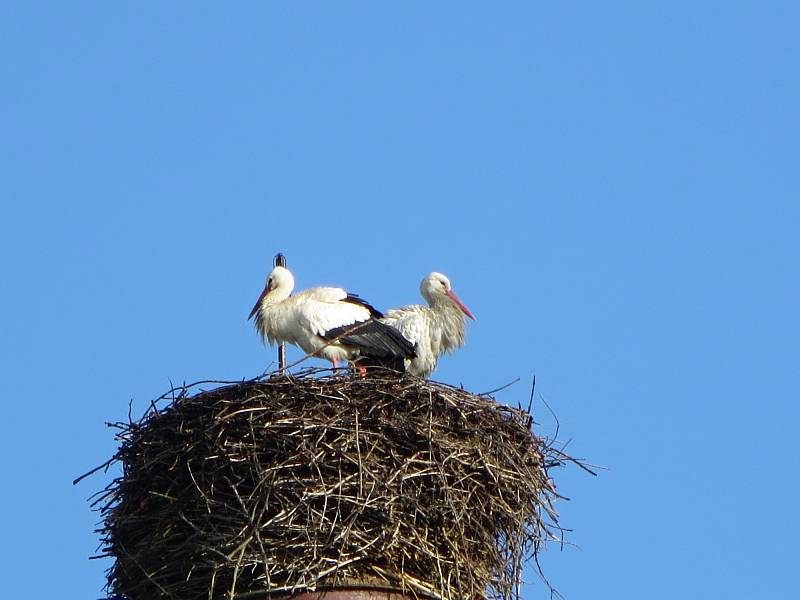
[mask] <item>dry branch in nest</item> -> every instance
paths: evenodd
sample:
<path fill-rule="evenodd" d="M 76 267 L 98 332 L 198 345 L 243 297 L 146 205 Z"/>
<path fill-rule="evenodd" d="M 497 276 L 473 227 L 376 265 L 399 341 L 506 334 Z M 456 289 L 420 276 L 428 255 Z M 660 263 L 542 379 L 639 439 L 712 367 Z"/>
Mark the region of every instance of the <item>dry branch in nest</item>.
<path fill-rule="evenodd" d="M 160 410 L 155 402 L 140 422 L 116 423 L 121 447 L 112 460 L 121 462 L 123 474 L 111 482 L 94 502 L 102 514 L 103 555 L 116 559 L 108 574 L 108 598 L 132 600 L 162 598 L 181 600 L 250 598 L 343 586 L 392 588 L 437 599 L 518 598 L 521 569 L 547 539 L 557 538 L 560 532 L 551 502 L 558 496 L 547 471 L 569 458 L 532 432 L 530 413 L 447 385 L 413 378 L 377 374 L 364 379 L 306 373 L 237 383 L 190 395 L 190 388 L 178 388 L 169 405 Z"/>

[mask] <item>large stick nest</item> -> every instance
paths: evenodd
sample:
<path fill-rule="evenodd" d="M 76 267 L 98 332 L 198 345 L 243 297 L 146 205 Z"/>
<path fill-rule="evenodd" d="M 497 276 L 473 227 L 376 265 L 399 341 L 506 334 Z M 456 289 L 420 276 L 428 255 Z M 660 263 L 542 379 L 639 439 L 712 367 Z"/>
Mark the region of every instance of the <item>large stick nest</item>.
<path fill-rule="evenodd" d="M 191 395 L 189 387 L 173 390 L 164 409 L 155 402 L 141 421 L 115 424 L 122 445 L 112 461 L 120 461 L 124 474 L 112 481 L 96 501 L 103 519 L 101 530 L 104 555 L 116 559 L 108 574 L 108 598 L 133 600 L 163 598 L 182 600 L 247 598 L 342 586 L 384 587 L 439 599 L 518 598 L 521 569 L 527 560 L 536 557 L 542 543 L 560 533 L 552 503 L 557 496 L 547 470 L 570 459 L 546 440 L 531 433 L 532 418 L 527 411 L 498 404 L 495 400 L 431 381 L 377 374 L 365 379 L 307 373 L 233 384 Z"/>

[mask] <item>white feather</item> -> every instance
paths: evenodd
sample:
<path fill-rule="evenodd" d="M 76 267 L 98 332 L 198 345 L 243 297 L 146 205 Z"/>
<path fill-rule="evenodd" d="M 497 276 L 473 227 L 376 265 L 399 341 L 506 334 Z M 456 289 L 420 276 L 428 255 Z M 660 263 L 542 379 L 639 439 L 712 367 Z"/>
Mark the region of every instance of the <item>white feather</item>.
<path fill-rule="evenodd" d="M 387 311 L 382 321 L 394 327 L 410 342 L 415 345 L 416 358 L 405 361 L 407 372 L 426 378 L 430 376 L 436 368 L 439 356 L 445 353 L 452 353 L 464 344 L 466 333 L 466 322 L 465 315 L 474 318 L 452 292 L 449 280 L 442 274 L 434 272 L 425 277 L 420 286 L 421 293 L 430 306 L 413 305 Z"/>
<path fill-rule="evenodd" d="M 270 273 L 265 291 L 253 310 L 257 329 L 262 338 L 272 344 L 283 342 L 299 346 L 304 352 L 333 361 L 352 360 L 359 355 L 358 349 L 341 345 L 337 342 L 330 343 L 322 337 L 333 329 L 369 320 L 371 315 L 368 309 L 360 305 L 344 301 L 348 294 L 344 289 L 331 287 L 313 288 L 293 296 L 294 278 L 286 268 L 277 267 Z"/>

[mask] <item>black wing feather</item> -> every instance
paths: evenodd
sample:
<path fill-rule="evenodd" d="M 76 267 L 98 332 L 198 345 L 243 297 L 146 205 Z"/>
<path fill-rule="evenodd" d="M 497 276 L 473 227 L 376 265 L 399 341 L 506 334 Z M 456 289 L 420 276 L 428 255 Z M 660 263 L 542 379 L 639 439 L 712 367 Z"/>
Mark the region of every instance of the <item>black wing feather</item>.
<path fill-rule="evenodd" d="M 373 319 L 358 323 L 335 328 L 328 331 L 322 337 L 327 340 L 337 339 L 341 344 L 358 348 L 362 356 L 380 359 L 410 359 L 416 356 L 414 346 L 395 328 Z"/>
<path fill-rule="evenodd" d="M 384 315 L 365 300 L 361 298 L 356 294 L 348 293 L 346 297 L 343 301 L 361 306 L 365 308 L 369 311 L 370 315 L 373 319 L 378 319 L 383 318 Z"/>

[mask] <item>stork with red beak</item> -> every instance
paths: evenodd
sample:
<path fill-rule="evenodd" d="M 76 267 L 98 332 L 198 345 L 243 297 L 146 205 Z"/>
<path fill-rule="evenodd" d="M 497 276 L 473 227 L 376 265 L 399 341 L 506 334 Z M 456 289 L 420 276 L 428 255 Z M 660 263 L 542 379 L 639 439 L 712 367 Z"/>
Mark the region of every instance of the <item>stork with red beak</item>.
<path fill-rule="evenodd" d="M 414 305 L 388 310 L 382 322 L 395 328 L 415 347 L 416 357 L 404 360 L 406 372 L 425 378 L 429 377 L 436 368 L 439 356 L 445 353 L 452 353 L 464 344 L 466 333 L 466 316 L 475 321 L 474 316 L 453 291 L 449 279 L 441 273 L 432 272 L 422 280 L 420 287 L 421 294 L 429 306 Z"/>
<path fill-rule="evenodd" d="M 271 344 L 285 342 L 298 346 L 307 354 L 330 360 L 336 369 L 341 361 L 354 361 L 361 357 L 367 357 L 372 365 L 393 365 L 399 361 L 412 359 L 415 355 L 413 345 L 395 329 L 379 320 L 383 315 L 364 300 L 340 288 L 330 287 L 316 287 L 291 296 L 295 283 L 292 273 L 284 267 L 276 266 L 269 275 L 265 287 L 250 313 L 248 320 L 254 317 L 256 328 L 262 338 Z"/>

